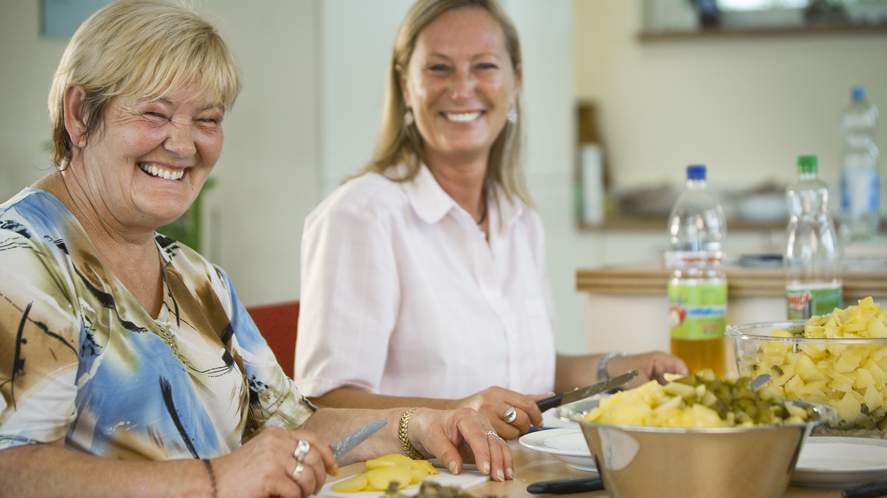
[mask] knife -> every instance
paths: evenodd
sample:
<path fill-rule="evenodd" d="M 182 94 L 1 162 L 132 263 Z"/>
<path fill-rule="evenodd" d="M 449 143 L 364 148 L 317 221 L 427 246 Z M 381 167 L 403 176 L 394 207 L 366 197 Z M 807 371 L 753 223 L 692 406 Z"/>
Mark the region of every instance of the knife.
<path fill-rule="evenodd" d="M 386 421 L 382 420 L 373 420 L 355 431 L 336 442 L 332 446 L 335 458 L 337 462 L 346 454 L 350 451 L 386 425 Z"/>
<path fill-rule="evenodd" d="M 578 388 L 554 395 L 554 396 L 537 401 L 538 408 L 543 412 L 554 407 L 584 399 L 599 393 L 611 390 L 624 384 L 638 375 L 638 370 L 632 370 L 630 371 L 601 382 L 582 388 Z"/>
<path fill-rule="evenodd" d="M 603 483 L 601 477 L 587 477 L 585 478 L 552 480 L 533 483 L 527 487 L 527 492 L 533 494 L 564 494 L 596 491 L 604 489 Z"/>
<path fill-rule="evenodd" d="M 887 481 L 878 481 L 860 485 L 860 486 L 845 490 L 841 493 L 843 498 L 871 498 L 887 496 Z"/>

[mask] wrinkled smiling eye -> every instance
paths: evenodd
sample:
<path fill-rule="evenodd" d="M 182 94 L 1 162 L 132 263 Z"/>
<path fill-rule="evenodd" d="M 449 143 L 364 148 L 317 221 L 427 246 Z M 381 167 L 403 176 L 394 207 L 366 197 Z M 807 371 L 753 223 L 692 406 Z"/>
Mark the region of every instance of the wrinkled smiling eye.
<path fill-rule="evenodd" d="M 433 65 L 429 65 L 427 69 L 432 72 L 439 73 L 447 72 L 449 69 L 448 65 L 442 64 L 431 64 Z"/>
<path fill-rule="evenodd" d="M 479 69 L 484 70 L 494 70 L 499 68 L 497 64 L 491 63 L 480 63 L 475 66 Z"/>
<path fill-rule="evenodd" d="M 156 120 L 162 120 L 166 121 L 170 119 L 165 115 L 161 113 L 153 111 L 148 111 L 143 113 L 143 115 L 151 119 Z"/>

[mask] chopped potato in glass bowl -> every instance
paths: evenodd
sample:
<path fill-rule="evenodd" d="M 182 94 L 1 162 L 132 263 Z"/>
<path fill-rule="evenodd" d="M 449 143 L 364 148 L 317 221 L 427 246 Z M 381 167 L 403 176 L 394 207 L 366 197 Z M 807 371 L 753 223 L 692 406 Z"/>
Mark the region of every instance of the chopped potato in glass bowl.
<path fill-rule="evenodd" d="M 753 377 L 765 373 L 772 375 L 772 379 L 761 387 L 761 392 L 776 397 L 782 397 L 832 406 L 837 414 L 838 419 L 827 427 L 818 428 L 818 432 L 887 437 L 887 312 L 870 298 L 866 298 L 846 308 L 835 310 L 827 315 L 813 317 L 807 321 L 754 323 L 727 327 L 727 334 L 733 342 L 740 374 Z"/>

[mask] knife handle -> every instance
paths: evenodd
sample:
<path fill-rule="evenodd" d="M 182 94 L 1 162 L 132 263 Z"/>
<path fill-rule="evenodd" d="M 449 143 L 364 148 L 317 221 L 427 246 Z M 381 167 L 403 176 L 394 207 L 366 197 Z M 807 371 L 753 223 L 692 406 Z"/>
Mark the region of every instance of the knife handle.
<path fill-rule="evenodd" d="M 563 394 L 556 394 L 554 396 L 540 400 L 536 402 L 538 409 L 539 407 L 540 412 L 544 412 L 551 408 L 556 407 L 561 405 L 563 397 Z"/>
<path fill-rule="evenodd" d="M 543 481 L 530 484 L 527 488 L 527 492 L 533 494 L 564 494 L 595 491 L 604 489 L 603 482 L 599 476 L 594 478 L 563 479 L 557 480 Z"/>
<path fill-rule="evenodd" d="M 871 498 L 887 496 L 887 481 L 879 481 L 860 485 L 860 486 L 845 490 L 841 493 L 843 498 Z"/>

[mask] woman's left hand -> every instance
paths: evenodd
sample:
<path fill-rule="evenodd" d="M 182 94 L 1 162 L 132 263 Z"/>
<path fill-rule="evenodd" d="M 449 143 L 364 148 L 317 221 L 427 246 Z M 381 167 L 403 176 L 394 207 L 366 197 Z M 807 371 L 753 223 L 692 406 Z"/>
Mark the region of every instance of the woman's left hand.
<path fill-rule="evenodd" d="M 664 374 L 668 373 L 681 374 L 687 374 L 688 370 L 683 361 L 676 356 L 663 352 L 658 351 L 646 353 L 616 357 L 609 361 L 607 370 L 612 375 L 617 375 L 633 369 L 638 369 L 638 375 L 624 387 L 628 388 L 635 387 L 651 380 L 655 380 L 661 383 L 665 383 Z"/>
<path fill-rule="evenodd" d="M 427 409 L 419 409 L 413 414 L 409 427 L 409 437 L 415 448 L 423 453 L 436 457 L 454 474 L 461 472 L 464 462 L 474 462 L 480 471 L 495 480 L 502 481 L 513 478 L 512 455 L 505 441 L 497 435 L 486 418 L 473 409 L 461 408 L 460 409 L 443 411 Z"/>

